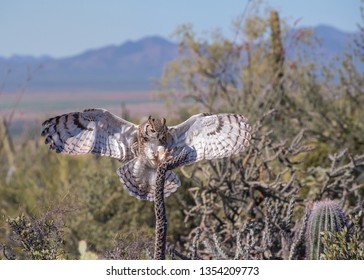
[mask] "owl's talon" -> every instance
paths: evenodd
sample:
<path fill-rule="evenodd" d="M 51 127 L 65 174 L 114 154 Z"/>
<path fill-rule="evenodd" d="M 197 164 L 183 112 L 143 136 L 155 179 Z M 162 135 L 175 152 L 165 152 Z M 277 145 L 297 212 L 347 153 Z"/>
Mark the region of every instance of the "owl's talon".
<path fill-rule="evenodd" d="M 173 152 L 173 150 L 171 149 L 166 149 L 164 154 L 164 158 L 168 160 L 168 159 L 172 158 Z"/>

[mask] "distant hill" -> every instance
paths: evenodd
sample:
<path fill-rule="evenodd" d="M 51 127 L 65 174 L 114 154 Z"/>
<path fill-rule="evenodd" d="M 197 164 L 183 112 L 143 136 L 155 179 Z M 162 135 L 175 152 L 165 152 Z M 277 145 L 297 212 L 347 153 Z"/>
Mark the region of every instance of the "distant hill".
<path fill-rule="evenodd" d="M 324 25 L 320 25 L 312 29 L 312 36 L 316 40 L 313 40 L 313 46 L 304 45 L 302 43 L 297 46 L 291 45 L 287 42 L 288 47 L 287 52 L 289 57 L 294 57 L 298 49 L 303 49 L 309 58 L 315 59 L 315 62 L 322 63 L 326 64 L 330 62 L 334 62 L 332 59 L 333 57 L 343 55 L 347 50 L 349 45 L 353 46 L 354 39 L 359 39 L 360 35 L 359 33 L 347 33 L 339 30 L 330 26 Z M 292 32 L 297 34 L 297 30 L 292 30 Z"/>
<path fill-rule="evenodd" d="M 16 56 L 6 59 L 0 57 L 0 76 L 4 77 L 9 69 L 11 72 L 7 75 L 5 89 L 11 91 L 19 87 L 27 78 L 29 74 L 36 69 L 31 81 L 28 86 L 30 89 L 47 90 L 75 90 L 79 89 L 108 90 L 142 90 L 149 89 L 152 84 L 152 78 L 161 77 L 164 64 L 177 57 L 177 49 L 176 45 L 160 37 L 148 37 L 137 41 L 128 41 L 118 46 L 108 46 L 98 49 L 90 50 L 75 56 L 59 59 L 54 59 L 50 57 L 43 57 L 39 58 Z"/>
<path fill-rule="evenodd" d="M 152 78 L 157 79 L 161 76 L 164 65 L 178 56 L 177 45 L 161 37 L 154 36 L 135 41 L 128 41 L 118 46 L 108 46 L 101 48 L 87 51 L 75 56 L 59 59 L 48 57 L 14 56 L 10 58 L 0 58 L 0 80 L 6 80 L 4 91 L 13 91 L 19 89 L 31 73 L 32 79 L 27 88 L 33 90 L 52 90 L 56 91 L 63 90 L 140 90 L 147 90 L 152 88 Z M 348 33 L 342 32 L 330 26 L 319 26 L 313 29 L 313 34 L 321 38 L 322 42 L 321 52 L 329 57 L 343 53 L 348 41 Z"/>

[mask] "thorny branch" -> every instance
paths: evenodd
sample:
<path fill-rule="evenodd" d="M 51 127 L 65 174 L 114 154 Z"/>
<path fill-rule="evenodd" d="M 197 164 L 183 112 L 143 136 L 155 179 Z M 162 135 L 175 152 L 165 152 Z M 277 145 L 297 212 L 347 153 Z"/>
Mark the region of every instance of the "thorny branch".
<path fill-rule="evenodd" d="M 273 132 L 266 129 L 265 123 L 275 111 L 271 110 L 255 123 L 252 130 L 253 135 L 250 148 L 245 153 L 238 157 L 216 161 L 211 161 L 194 166 L 189 173 L 194 186 L 190 188 L 190 193 L 194 203 L 186 212 L 186 224 L 191 220 L 198 225 L 199 235 L 186 237 L 187 251 L 193 252 L 190 258 L 198 256 L 203 259 L 215 258 L 220 259 L 291 259 L 304 258 L 303 239 L 309 213 L 304 208 L 308 201 L 326 197 L 335 198 L 334 192 L 343 194 L 340 198 L 344 207 L 348 202 L 348 194 L 355 195 L 360 185 L 356 180 L 356 176 L 361 173 L 356 171 L 364 167 L 364 155 L 352 157 L 345 151 L 331 157 L 332 164 L 329 170 L 320 170 L 327 176 L 327 180 L 323 183 L 320 193 L 314 194 L 303 201 L 298 194 L 304 190 L 306 177 L 310 175 L 311 170 L 306 170 L 303 163 L 306 154 L 315 147 L 305 144 L 305 129 L 301 130 L 291 141 L 275 139 Z M 355 196 L 360 199 L 359 195 Z"/>

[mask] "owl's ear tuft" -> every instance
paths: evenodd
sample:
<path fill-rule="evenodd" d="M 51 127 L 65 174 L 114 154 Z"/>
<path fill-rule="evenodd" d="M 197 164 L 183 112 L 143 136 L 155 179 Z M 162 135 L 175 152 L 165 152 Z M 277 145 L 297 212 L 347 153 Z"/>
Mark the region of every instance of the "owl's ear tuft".
<path fill-rule="evenodd" d="M 166 119 L 164 118 L 163 118 L 161 120 L 163 127 L 166 123 Z"/>
<path fill-rule="evenodd" d="M 153 121 L 152 116 L 149 116 L 147 122 L 150 124 L 152 124 Z"/>

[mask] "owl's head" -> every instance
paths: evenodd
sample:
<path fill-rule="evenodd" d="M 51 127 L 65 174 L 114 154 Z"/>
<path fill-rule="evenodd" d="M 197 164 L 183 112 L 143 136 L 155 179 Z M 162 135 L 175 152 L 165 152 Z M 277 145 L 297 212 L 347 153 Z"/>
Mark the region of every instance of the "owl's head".
<path fill-rule="evenodd" d="M 149 140 L 154 140 L 165 141 L 168 129 L 166 125 L 166 119 L 164 118 L 160 119 L 156 119 L 149 116 L 148 120 L 144 123 L 143 130 L 143 135 L 145 139 L 146 140 L 151 141 Z"/>

